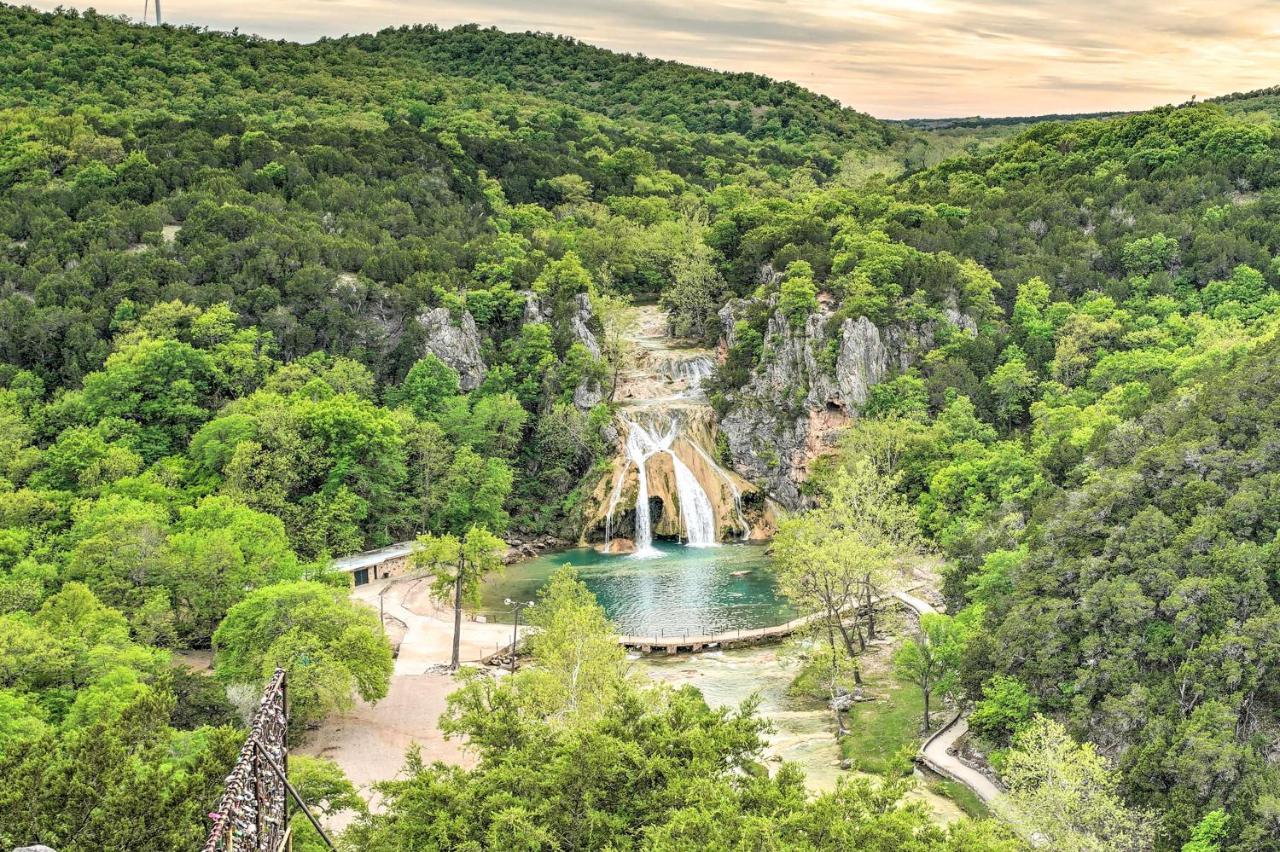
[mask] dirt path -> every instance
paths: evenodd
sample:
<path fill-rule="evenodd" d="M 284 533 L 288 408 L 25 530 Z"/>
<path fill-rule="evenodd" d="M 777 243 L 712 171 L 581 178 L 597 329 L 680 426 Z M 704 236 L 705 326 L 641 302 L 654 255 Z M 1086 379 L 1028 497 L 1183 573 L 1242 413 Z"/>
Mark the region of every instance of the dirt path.
<path fill-rule="evenodd" d="M 297 753 L 331 758 L 337 762 L 351 780 L 372 800 L 370 784 L 398 777 L 403 767 L 406 750 L 417 743 L 425 760 L 468 766 L 475 762 L 458 741 L 445 740 L 437 725 L 448 695 L 456 686 L 451 676 L 434 669 L 450 660 L 453 616 L 430 601 L 425 581 L 379 581 L 358 587 L 351 596 L 378 610 L 380 592 L 386 590 L 381 599 L 384 613 L 405 625 L 387 697 L 373 705 L 359 700 L 351 712 L 327 719 L 321 728 L 309 734 Z M 511 626 L 479 623 L 463 620 L 461 654 L 463 661 L 475 661 L 511 641 Z"/>

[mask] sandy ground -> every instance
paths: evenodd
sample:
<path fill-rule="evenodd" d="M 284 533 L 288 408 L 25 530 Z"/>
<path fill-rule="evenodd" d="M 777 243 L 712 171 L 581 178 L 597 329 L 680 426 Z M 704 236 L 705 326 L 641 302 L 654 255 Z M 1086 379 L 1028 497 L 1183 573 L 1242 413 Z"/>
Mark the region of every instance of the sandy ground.
<path fill-rule="evenodd" d="M 180 650 L 172 652 L 175 659 L 192 671 L 207 674 L 212 672 L 214 654 L 212 650 L 201 649 L 199 650 Z"/>
<path fill-rule="evenodd" d="M 449 662 L 452 638 L 452 613 L 431 602 L 424 580 L 376 581 L 353 590 L 352 597 L 378 610 L 380 591 L 389 634 L 403 634 L 387 697 L 374 704 L 359 701 L 350 713 L 328 718 L 320 729 L 309 733 L 297 753 L 327 757 L 336 761 L 354 784 L 366 791 L 373 783 L 397 777 L 403 768 L 405 752 L 416 742 L 425 760 L 470 765 L 473 761 L 460 742 L 445 740 L 436 724 L 445 707 L 445 700 L 456 684 L 448 674 L 428 670 Z M 463 618 L 461 652 L 462 661 L 476 661 L 510 642 L 510 625 L 476 623 Z"/>

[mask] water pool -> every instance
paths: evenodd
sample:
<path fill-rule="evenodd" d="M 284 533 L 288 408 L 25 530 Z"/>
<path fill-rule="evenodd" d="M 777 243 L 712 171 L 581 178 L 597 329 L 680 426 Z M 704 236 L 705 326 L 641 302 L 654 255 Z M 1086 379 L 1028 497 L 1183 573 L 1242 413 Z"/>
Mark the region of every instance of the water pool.
<path fill-rule="evenodd" d="M 554 571 L 566 564 L 572 565 L 624 635 L 693 634 L 769 626 L 787 621 L 797 613 L 779 591 L 764 546 L 733 543 L 709 548 L 692 548 L 668 542 L 656 542 L 661 557 L 645 559 L 601 554 L 590 548 L 578 548 L 545 555 L 509 566 L 487 579 L 482 589 L 482 611 L 491 619 L 510 622 L 511 612 L 503 606 L 504 599 L 532 601 Z"/>

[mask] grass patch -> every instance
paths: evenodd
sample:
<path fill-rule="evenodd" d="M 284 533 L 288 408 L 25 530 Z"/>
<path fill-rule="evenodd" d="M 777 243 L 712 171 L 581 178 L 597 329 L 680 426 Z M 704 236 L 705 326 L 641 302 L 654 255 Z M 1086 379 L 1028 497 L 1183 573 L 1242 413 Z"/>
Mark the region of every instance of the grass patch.
<path fill-rule="evenodd" d="M 973 791 L 963 784 L 947 779 L 938 778 L 929 781 L 927 785 L 929 790 L 952 801 L 970 818 L 979 819 L 987 818 L 991 815 L 991 811 Z"/>
<path fill-rule="evenodd" d="M 867 773 L 880 774 L 902 765 L 898 757 L 903 750 L 914 754 L 922 740 L 920 732 L 923 719 L 923 701 L 920 691 L 913 686 L 902 684 L 887 673 L 865 678 L 864 687 L 869 694 L 876 696 L 876 701 L 855 704 L 846 717 L 849 732 L 841 741 L 842 756 L 852 761 L 854 767 Z"/>

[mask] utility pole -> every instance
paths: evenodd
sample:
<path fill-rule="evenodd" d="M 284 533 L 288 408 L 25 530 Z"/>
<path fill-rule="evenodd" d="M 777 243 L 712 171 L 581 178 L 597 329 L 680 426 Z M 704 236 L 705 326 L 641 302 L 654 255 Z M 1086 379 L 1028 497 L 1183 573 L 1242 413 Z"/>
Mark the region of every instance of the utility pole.
<path fill-rule="evenodd" d="M 155 5 L 156 25 L 159 26 L 162 24 L 161 13 L 161 0 L 155 0 Z"/>
<path fill-rule="evenodd" d="M 532 602 L 521 602 L 506 598 L 503 603 L 513 608 L 514 621 L 509 668 L 510 672 L 514 674 L 516 667 L 517 648 L 519 621 L 519 615 L 521 608 L 525 607 L 532 606 Z"/>

